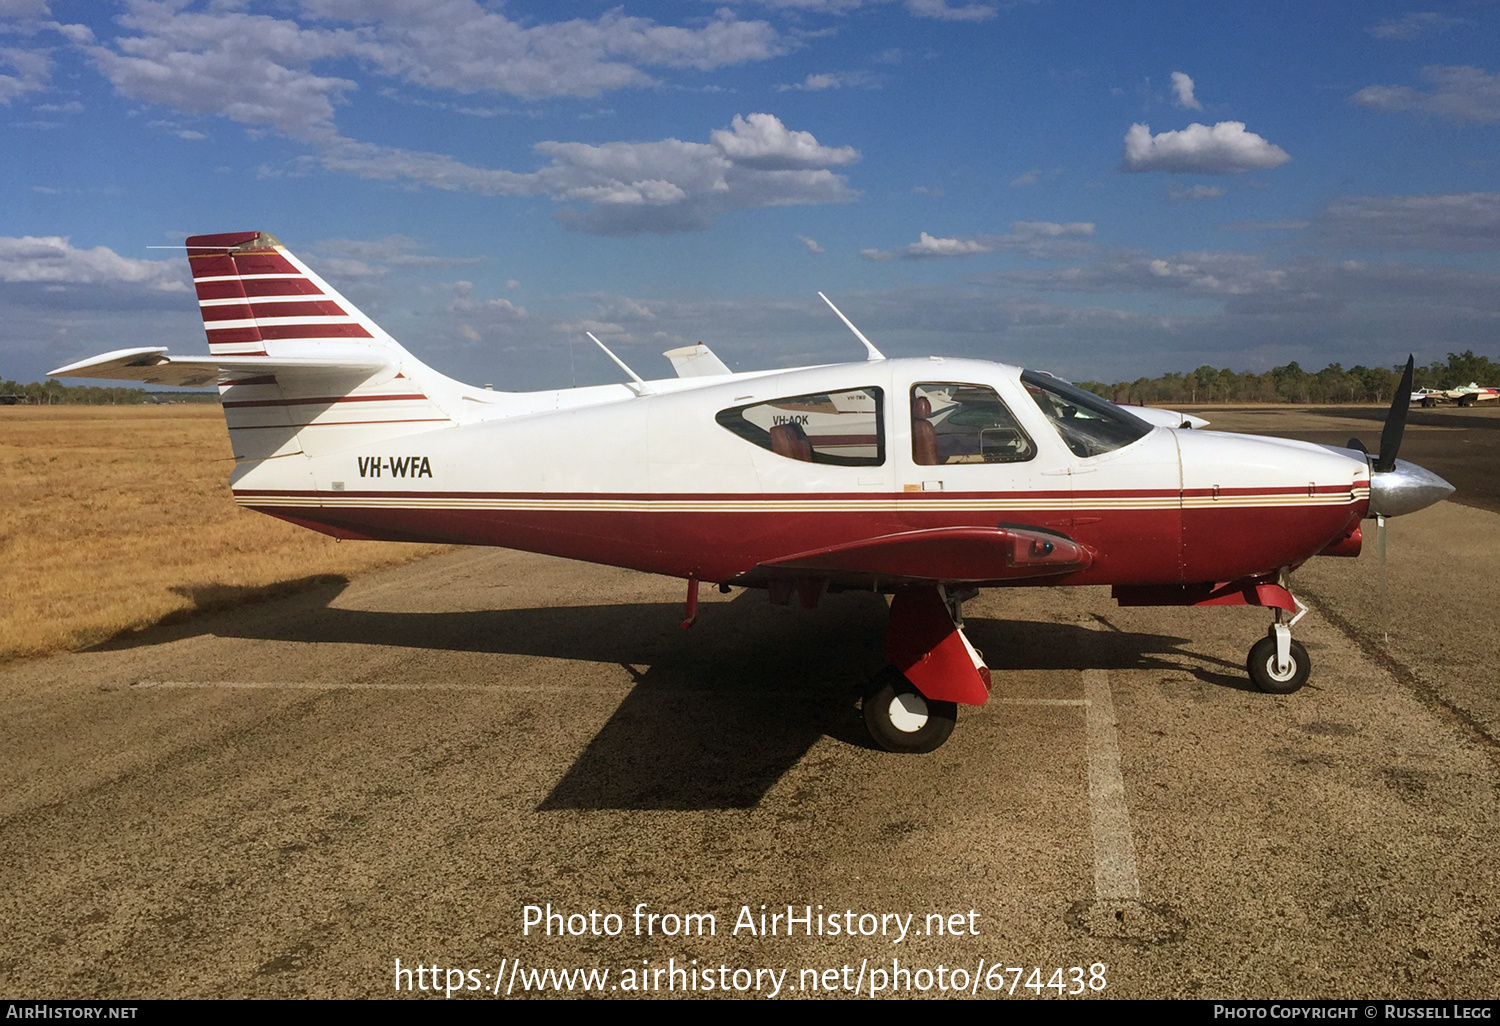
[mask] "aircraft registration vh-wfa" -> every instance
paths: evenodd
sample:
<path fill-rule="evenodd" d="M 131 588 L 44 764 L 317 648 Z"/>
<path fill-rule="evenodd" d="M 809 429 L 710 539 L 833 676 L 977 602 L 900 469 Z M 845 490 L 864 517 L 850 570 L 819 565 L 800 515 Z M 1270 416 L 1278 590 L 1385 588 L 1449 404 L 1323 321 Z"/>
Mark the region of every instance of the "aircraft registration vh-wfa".
<path fill-rule="evenodd" d="M 1249 678 L 1262 690 L 1289 694 L 1307 681 L 1310 660 L 1289 629 L 1303 613 L 1288 588 L 1288 572 L 1315 555 L 1357 556 L 1363 519 L 1411 513 L 1452 493 L 1442 478 L 1396 458 L 1411 395 L 1411 363 L 1395 393 L 1377 454 L 1269 438 L 1188 430 L 1181 414 L 1123 408 L 1044 373 L 973 359 L 887 359 L 839 312 L 868 351 L 863 362 L 733 373 L 703 345 L 668 351 L 677 378 L 644 381 L 615 357 L 629 383 L 521 393 L 466 386 L 425 366 L 267 233 L 244 232 L 192 237 L 186 242 L 210 355 L 170 357 L 161 346 L 116 351 L 55 370 L 52 375 L 219 387 L 236 463 L 230 482 L 238 504 L 341 538 L 476 544 L 526 550 L 686 579 L 686 627 L 695 617 L 700 582 L 767 589 L 772 602 L 815 606 L 824 593 L 858 589 L 893 595 L 884 651 L 892 664 L 870 683 L 861 708 L 874 741 L 892 752 L 930 752 L 950 736 L 959 704 L 984 704 L 993 681 L 963 630 L 962 603 L 986 586 L 1109 585 L 1121 605 L 1258 605 L 1274 611 L 1270 631 L 1248 651 Z"/>

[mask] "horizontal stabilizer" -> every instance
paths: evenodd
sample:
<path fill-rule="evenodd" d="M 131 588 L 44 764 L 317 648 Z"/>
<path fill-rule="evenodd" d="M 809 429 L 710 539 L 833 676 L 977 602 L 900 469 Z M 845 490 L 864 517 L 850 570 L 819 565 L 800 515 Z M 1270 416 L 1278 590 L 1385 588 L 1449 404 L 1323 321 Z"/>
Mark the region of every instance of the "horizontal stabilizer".
<path fill-rule="evenodd" d="M 671 361 L 678 378 L 700 377 L 728 375 L 733 373 L 707 346 L 700 342 L 693 346 L 683 347 L 669 350 L 662 354 Z"/>
<path fill-rule="evenodd" d="M 260 376 L 292 373 L 307 377 L 325 377 L 364 380 L 385 372 L 394 373 L 396 367 L 386 355 L 369 347 L 324 342 L 317 345 L 317 355 L 253 356 L 232 355 L 168 357 L 166 347 L 144 347 L 113 351 L 53 370 L 48 376 L 140 381 L 147 384 L 193 387 L 216 385 L 227 379 L 248 374 Z"/>
<path fill-rule="evenodd" d="M 1092 556 L 1084 546 L 1054 531 L 1008 524 L 1000 528 L 958 527 L 913 531 L 850 542 L 788 556 L 762 564 L 759 570 L 865 575 L 887 581 L 961 583 L 1018 579 L 1074 572 L 1091 566 Z"/>

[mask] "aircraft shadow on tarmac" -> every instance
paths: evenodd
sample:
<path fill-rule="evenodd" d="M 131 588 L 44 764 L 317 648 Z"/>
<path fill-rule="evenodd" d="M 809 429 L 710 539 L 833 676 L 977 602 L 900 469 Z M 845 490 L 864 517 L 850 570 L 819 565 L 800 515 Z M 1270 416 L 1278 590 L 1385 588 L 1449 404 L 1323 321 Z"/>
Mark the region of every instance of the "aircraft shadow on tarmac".
<path fill-rule="evenodd" d="M 866 681 L 881 667 L 887 604 L 869 592 L 827 596 L 816 610 L 771 606 L 762 592 L 746 591 L 728 603 L 705 603 L 692 630 L 680 629 L 681 605 L 672 602 L 464 611 L 394 612 L 333 607 L 344 583 L 322 583 L 301 595 L 200 618 L 99 646 L 124 647 L 198 634 L 292 643 L 332 643 L 538 657 L 578 663 L 564 678 L 540 683 L 588 687 L 588 663 L 623 666 L 635 684 L 540 805 L 541 810 L 586 809 L 696 810 L 751 807 L 824 736 L 870 749 L 856 702 Z M 1120 631 L 1101 617 L 1102 629 L 1080 624 L 970 618 L 969 635 L 996 672 L 997 693 L 1003 694 L 1005 670 L 1184 668 L 1211 684 L 1248 689 L 1241 669 L 1189 649 L 1186 638 Z"/>

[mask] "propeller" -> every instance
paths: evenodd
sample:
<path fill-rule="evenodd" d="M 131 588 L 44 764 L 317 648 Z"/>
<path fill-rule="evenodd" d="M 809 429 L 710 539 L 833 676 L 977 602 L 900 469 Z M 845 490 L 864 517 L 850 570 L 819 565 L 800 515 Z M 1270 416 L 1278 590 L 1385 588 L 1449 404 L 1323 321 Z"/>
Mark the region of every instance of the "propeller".
<path fill-rule="evenodd" d="M 1363 456 L 1370 468 L 1370 484 L 1371 492 L 1368 515 L 1378 518 L 1394 516 L 1417 511 L 1445 498 L 1453 491 L 1452 486 L 1436 474 L 1397 458 L 1408 418 L 1414 369 L 1414 357 L 1410 356 L 1393 397 L 1382 431 L 1378 453 L 1372 453 L 1356 438 L 1350 438 L 1347 447 Z"/>
<path fill-rule="evenodd" d="M 1381 437 L 1379 455 L 1371 469 L 1376 472 L 1389 472 L 1395 468 L 1397 455 L 1403 436 L 1409 409 L 1414 370 L 1414 355 L 1410 355 L 1399 385 L 1396 389 Z"/>
<path fill-rule="evenodd" d="M 1377 556 L 1379 593 L 1385 640 L 1389 641 L 1389 609 L 1386 561 L 1387 541 L 1386 525 L 1387 513 L 1395 513 L 1403 510 L 1388 508 L 1388 503 L 1395 501 L 1391 494 L 1395 491 L 1397 499 L 1404 483 L 1398 479 L 1392 482 L 1395 488 L 1383 487 L 1387 482 L 1378 480 L 1376 476 L 1395 472 L 1397 464 L 1397 456 L 1403 437 L 1409 409 L 1414 372 L 1414 354 L 1410 354 L 1400 381 L 1395 391 L 1381 435 L 1379 453 L 1372 458 L 1370 452 L 1358 438 L 1350 438 L 1347 447 L 1363 454 L 1371 467 L 1372 512 L 1377 522 Z"/>

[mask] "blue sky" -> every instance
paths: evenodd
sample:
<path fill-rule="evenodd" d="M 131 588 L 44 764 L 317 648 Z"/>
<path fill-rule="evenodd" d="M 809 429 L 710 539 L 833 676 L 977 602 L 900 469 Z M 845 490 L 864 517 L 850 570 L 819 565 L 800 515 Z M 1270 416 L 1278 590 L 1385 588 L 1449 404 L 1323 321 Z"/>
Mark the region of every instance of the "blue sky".
<path fill-rule="evenodd" d="M 619 3 L 446 0 L 0 0 L 0 377 L 34 380 L 50 368 L 104 350 L 142 344 L 202 353 L 204 342 L 182 255 L 160 248 L 201 232 L 269 230 L 431 365 L 467 381 L 528 389 L 615 380 L 619 373 L 582 336 L 591 329 L 646 377 L 669 374 L 661 350 L 704 340 L 736 369 L 860 358 L 860 348 L 814 294 L 825 290 L 887 354 L 973 356 L 1041 367 L 1074 379 L 1127 379 L 1208 364 L 1258 371 L 1295 358 L 1310 367 L 1434 360 L 1455 349 L 1500 355 L 1500 8 L 1494 3 L 1255 4 L 833 0 Z"/>

